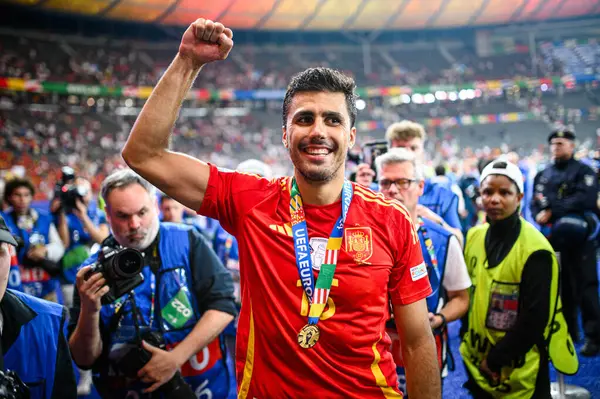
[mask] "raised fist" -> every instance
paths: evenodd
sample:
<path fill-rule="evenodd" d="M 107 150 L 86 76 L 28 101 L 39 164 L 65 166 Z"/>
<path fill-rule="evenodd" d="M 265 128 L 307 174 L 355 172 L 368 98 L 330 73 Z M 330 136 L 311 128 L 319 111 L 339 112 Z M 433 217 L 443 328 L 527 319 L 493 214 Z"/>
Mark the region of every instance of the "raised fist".
<path fill-rule="evenodd" d="M 196 66 L 199 67 L 210 62 L 226 59 L 233 46 L 233 41 L 232 39 L 233 33 L 230 28 L 225 28 L 223 24 L 200 18 L 191 24 L 183 35 L 179 50 L 180 56 L 189 60 Z"/>

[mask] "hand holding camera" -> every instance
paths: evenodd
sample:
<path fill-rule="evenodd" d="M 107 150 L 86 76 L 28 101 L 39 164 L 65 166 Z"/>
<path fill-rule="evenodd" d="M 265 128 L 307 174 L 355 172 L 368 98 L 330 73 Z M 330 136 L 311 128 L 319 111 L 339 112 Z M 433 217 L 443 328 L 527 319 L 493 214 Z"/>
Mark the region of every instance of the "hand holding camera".
<path fill-rule="evenodd" d="M 82 199 L 76 197 L 75 202 L 75 206 L 72 210 L 72 213 L 78 218 L 83 221 L 83 219 L 87 216 L 87 212 L 88 208 L 87 207 L 84 203 Z"/>
<path fill-rule="evenodd" d="M 122 296 L 128 293 L 145 281 L 141 272 L 144 266 L 144 259 L 142 253 L 137 250 L 130 248 L 108 246 L 104 245 L 100 251 L 97 261 L 93 264 L 80 270 L 77 275 L 77 287 L 82 297 L 82 305 L 84 292 L 87 297 L 90 301 L 89 305 L 96 305 L 97 300 L 102 301 L 97 306 L 105 305 L 112 303 Z"/>
<path fill-rule="evenodd" d="M 100 273 L 90 274 L 92 267 L 90 266 L 85 266 L 76 274 L 76 284 L 80 297 L 82 309 L 93 312 L 99 312 L 101 308 L 101 299 L 110 289 L 104 276 Z"/>
<path fill-rule="evenodd" d="M 179 370 L 181 365 L 174 352 L 167 352 L 162 335 L 155 331 L 148 331 L 139 337 L 141 344 L 128 352 L 120 361 L 117 365 L 118 370 L 130 378 L 139 379 L 144 382 L 152 385 L 143 391 L 147 393 L 155 391 L 160 394 L 166 399 L 195 399 L 196 396 L 191 388 L 184 380 Z"/>
<path fill-rule="evenodd" d="M 145 393 L 153 392 L 168 381 L 170 381 L 181 366 L 174 352 L 169 352 L 157 347 L 153 346 L 145 341 L 142 341 L 142 348 L 151 354 L 151 359 L 137 374 L 141 381 L 152 385 L 144 391 Z"/>

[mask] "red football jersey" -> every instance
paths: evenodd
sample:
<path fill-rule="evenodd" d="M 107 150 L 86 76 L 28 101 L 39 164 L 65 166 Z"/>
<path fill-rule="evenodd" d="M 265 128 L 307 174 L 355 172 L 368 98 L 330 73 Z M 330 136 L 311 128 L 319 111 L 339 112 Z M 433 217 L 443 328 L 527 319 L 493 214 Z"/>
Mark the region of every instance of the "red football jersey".
<path fill-rule="evenodd" d="M 297 334 L 308 321 L 309 305 L 301 285 L 296 265 L 289 209 L 291 177 L 270 180 L 237 172 L 224 172 L 211 165 L 208 187 L 199 213 L 219 220 L 222 226 L 237 238 L 239 248 L 242 304 L 237 335 L 236 363 L 238 387 L 241 398 L 295 398 L 307 396 L 322 398 L 402 398 L 397 386 L 395 366 L 389 349 L 390 340 L 385 331 L 385 324 L 389 317 L 389 302 L 396 304 L 409 304 L 426 297 L 431 291 L 427 274 L 421 274 L 423 260 L 419 241 L 408 212 L 398 202 L 385 200 L 383 196 L 354 184 L 354 196 L 348 211 L 342 244 L 328 303 L 318 323 L 321 333 L 317 343 L 312 349 L 302 349 L 297 342 Z M 310 240 L 313 268 L 319 269 L 324 256 L 326 243 L 334 224 L 341 213 L 341 200 L 331 205 L 319 206 L 304 205 Z"/>

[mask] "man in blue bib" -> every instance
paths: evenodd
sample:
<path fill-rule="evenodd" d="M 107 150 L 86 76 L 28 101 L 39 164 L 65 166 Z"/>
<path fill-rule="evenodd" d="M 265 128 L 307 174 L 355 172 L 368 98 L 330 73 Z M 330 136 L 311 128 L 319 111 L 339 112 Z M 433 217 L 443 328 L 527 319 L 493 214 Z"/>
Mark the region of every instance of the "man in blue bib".
<path fill-rule="evenodd" d="M 418 211 L 420 216 L 434 221 L 443 225 L 447 230 L 450 229 L 462 245 L 463 237 L 458 210 L 459 202 L 458 196 L 449 189 L 440 184 L 432 182 L 431 179 L 425 179 L 423 192 L 419 199 Z M 417 123 L 406 120 L 393 124 L 386 130 L 386 138 L 389 149 L 401 147 L 413 152 L 417 160 L 422 163 L 425 157 L 424 148 L 426 137 L 426 133 L 423 126 Z"/>
<path fill-rule="evenodd" d="M 191 226 L 159 222 L 157 202 L 154 187 L 130 170 L 120 170 L 106 178 L 102 187 L 102 196 L 106 202 L 106 215 L 112 234 L 103 242 L 101 250 L 89 258 L 77 274 L 77 287 L 69 325 L 70 344 L 75 362 L 81 368 L 93 368 L 95 387 L 103 398 L 146 398 L 157 393 L 180 398 L 189 398 L 182 393 L 222 399 L 234 398 L 236 393 L 232 359 L 227 354 L 219 335 L 236 314 L 231 277 L 200 233 Z M 101 265 L 101 272 L 94 271 Z M 110 296 L 102 299 L 110 290 Z M 119 255 L 108 255 L 117 251 Z M 117 290 L 124 285 L 128 288 Z"/>
<path fill-rule="evenodd" d="M 424 187 L 424 174 L 422 166 L 416 160 L 414 153 L 403 148 L 394 148 L 376 158 L 377 172 L 380 190 L 387 198 L 401 201 L 409 212 L 418 231 L 423 257 L 427 266 L 427 272 L 433 292 L 427 298 L 430 322 L 436 341 L 438 360 L 442 376 L 447 375 L 448 369 L 453 370 L 453 360 L 449 355 L 447 323 L 458 319 L 468 312 L 469 296 L 467 289 L 472 285 L 458 240 L 452 233 L 433 221 L 419 216 L 417 209 L 419 199 Z M 393 339 L 393 347 L 392 351 L 396 361 L 400 388 L 405 391 L 406 378 L 400 355 L 398 335 L 393 324 L 388 332 Z"/>
<path fill-rule="evenodd" d="M 33 184 L 27 179 L 14 178 L 7 183 L 5 188 L 4 197 L 10 207 L 3 215 L 5 221 L 12 234 L 18 238 L 19 244 L 17 258 L 19 263 L 11 268 L 11 275 L 9 279 L 9 287 L 13 289 L 23 291 L 33 296 L 59 303 L 63 303 L 63 297 L 58 276 L 61 272 L 59 263 L 64 253 L 64 247 L 50 214 L 44 211 L 32 208 L 31 204 L 35 191 Z"/>
<path fill-rule="evenodd" d="M 60 305 L 47 301 L 7 288 L 11 257 L 15 257 L 17 242 L 9 230 L 2 216 L 0 216 L 0 373 L 4 374 L 3 385 L 0 389 L 0 397 L 5 397 L 1 391 L 5 388 L 20 389 L 28 392 L 32 399 L 73 399 L 77 397 L 75 380 L 69 348 L 64 332 L 66 317 L 66 309 Z M 6 386 L 8 380 L 11 387 Z"/>

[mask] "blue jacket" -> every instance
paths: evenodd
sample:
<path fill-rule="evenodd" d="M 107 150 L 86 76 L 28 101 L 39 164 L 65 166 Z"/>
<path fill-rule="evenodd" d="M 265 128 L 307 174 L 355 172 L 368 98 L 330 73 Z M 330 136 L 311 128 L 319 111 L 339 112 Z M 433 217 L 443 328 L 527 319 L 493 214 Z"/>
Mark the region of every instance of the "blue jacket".
<path fill-rule="evenodd" d="M 89 249 L 93 244 L 91 236 L 85 229 L 81 220 L 75 215 L 70 213 L 66 215 L 69 232 L 70 240 L 69 246 L 66 250 L 62 262 L 64 279 L 70 284 L 74 284 L 78 268 L 81 264 L 89 255 Z M 104 212 L 96 208 L 88 208 L 88 216 L 92 221 L 95 226 L 107 223 Z"/>
<path fill-rule="evenodd" d="M 185 339 L 200 319 L 205 305 L 198 302 L 197 293 L 193 281 L 194 268 L 203 266 L 191 265 L 190 254 L 196 247 L 197 242 L 191 243 L 190 236 L 203 240 L 199 234 L 192 226 L 169 223 L 161 223 L 158 244 L 158 270 L 152 271 L 151 262 L 141 271 L 145 281 L 133 290 L 139 315 L 142 332 L 150 329 L 161 333 L 169 350 Z M 233 361 L 224 349 L 224 343 L 218 338 L 182 366 L 182 375 L 194 391 L 199 390 L 210 391 L 213 399 L 224 398 L 232 398 L 236 395 Z M 104 305 L 100 312 L 104 347 L 109 356 L 123 346 L 134 342 L 136 338 L 132 302 L 126 294 L 113 304 Z M 99 370 L 100 374 L 95 380 L 105 389 L 109 389 L 112 397 L 125 397 L 128 392 L 136 392 L 140 398 L 147 397 L 142 391 L 148 386 L 139 382 L 120 389 L 124 380 L 109 361 L 106 368 Z M 118 309 L 122 315 L 114 331 L 109 331 Z M 98 259 L 96 253 L 81 266 L 91 265 Z M 155 307 L 152 313 L 153 298 Z"/>
<path fill-rule="evenodd" d="M 445 302 L 445 293 L 442 284 L 444 276 L 448 249 L 448 244 L 452 234 L 439 225 L 429 220 L 424 218 L 424 229 L 420 225 L 418 230 L 423 258 L 427 265 L 429 279 L 432 289 L 432 293 L 427 298 L 428 312 L 437 313 L 439 307 Z M 438 266 L 434 268 L 425 238 L 425 231 L 427 236 L 433 243 L 433 247 Z"/>
<path fill-rule="evenodd" d="M 22 291 L 39 298 L 53 299 L 54 302 L 62 303 L 62 292 L 60 288 L 60 284 L 58 278 L 52 278 L 45 270 L 40 267 L 24 267 L 23 262 L 31 244 L 41 245 L 45 245 L 49 243 L 49 233 L 52 222 L 52 218 L 50 214 L 40 210 L 36 210 L 38 217 L 31 229 L 18 228 L 16 217 L 12 211 L 7 212 L 3 215 L 6 223 L 12 234 L 22 239 L 23 245 L 19 250 L 17 255 L 19 264 L 20 280 L 21 284 L 16 286 L 10 285 L 9 288 Z"/>
<path fill-rule="evenodd" d="M 550 209 L 552 214 L 549 224 L 566 215 L 573 214 L 582 216 L 586 212 L 596 212 L 596 203 L 598 192 L 598 182 L 595 172 L 588 166 L 572 158 L 565 162 L 556 162 L 549 165 L 543 170 L 537 174 L 534 180 L 534 194 L 531 203 L 532 216 L 534 219 L 541 210 Z"/>
<path fill-rule="evenodd" d="M 423 195 L 419 199 L 419 204 L 425 206 L 443 218 L 446 223 L 453 228 L 461 228 L 460 219 L 458 213 L 458 197 L 450 190 L 439 184 L 431 183 L 428 179 L 425 183 Z"/>
<path fill-rule="evenodd" d="M 66 311 L 61 305 L 39 299 L 14 290 L 7 290 L 1 304 L 2 311 L 4 318 L 4 328 L 2 336 L 2 345 L 4 352 L 5 369 L 15 371 L 24 383 L 29 387 L 32 399 L 68 399 L 77 397 L 75 377 L 72 366 L 71 357 L 65 333 Z"/>

